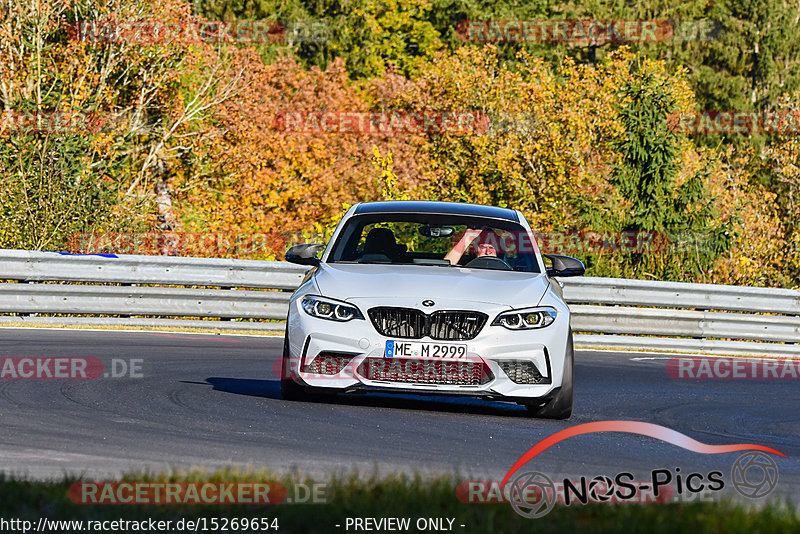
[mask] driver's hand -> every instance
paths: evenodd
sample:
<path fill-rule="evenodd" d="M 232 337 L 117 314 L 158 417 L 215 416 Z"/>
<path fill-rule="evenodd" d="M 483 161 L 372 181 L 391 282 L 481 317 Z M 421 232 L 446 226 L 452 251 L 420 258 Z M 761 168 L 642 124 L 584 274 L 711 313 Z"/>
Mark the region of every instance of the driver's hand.
<path fill-rule="evenodd" d="M 479 237 L 481 233 L 481 229 L 476 229 L 468 228 L 465 232 L 463 238 L 462 238 L 465 243 L 468 244 L 472 243 L 475 239 Z"/>

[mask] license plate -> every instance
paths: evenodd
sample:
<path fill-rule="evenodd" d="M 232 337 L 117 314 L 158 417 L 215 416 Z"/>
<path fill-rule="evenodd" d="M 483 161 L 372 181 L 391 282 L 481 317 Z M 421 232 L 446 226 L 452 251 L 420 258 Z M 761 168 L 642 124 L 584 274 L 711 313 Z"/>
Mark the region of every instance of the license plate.
<path fill-rule="evenodd" d="M 402 357 L 427 358 L 466 358 L 467 354 L 467 345 L 463 344 L 446 344 L 404 341 L 387 340 L 384 354 L 385 358 Z"/>

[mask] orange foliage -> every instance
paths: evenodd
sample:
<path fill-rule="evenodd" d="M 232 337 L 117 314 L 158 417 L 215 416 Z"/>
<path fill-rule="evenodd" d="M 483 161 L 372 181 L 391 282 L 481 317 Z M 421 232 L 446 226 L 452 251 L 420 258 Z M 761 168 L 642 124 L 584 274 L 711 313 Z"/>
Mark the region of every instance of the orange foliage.
<path fill-rule="evenodd" d="M 214 118 L 225 134 L 201 150 L 210 165 L 203 184 L 190 187 L 180 198 L 186 230 L 259 234 L 267 232 L 276 238 L 265 257 L 279 256 L 286 243 L 286 235 L 295 233 L 324 234 L 343 212 L 343 207 L 359 201 L 377 200 L 380 195 L 379 170 L 373 164 L 373 147 L 377 146 L 382 153 L 392 153 L 397 165 L 393 168 L 404 188 L 412 187 L 420 181 L 424 164 L 415 153 L 415 145 L 406 138 L 342 133 L 318 134 L 279 131 L 277 119 L 280 113 L 303 111 L 367 111 L 369 107 L 366 95 L 350 85 L 342 61 L 334 61 L 326 70 L 314 69 L 306 72 L 290 58 L 266 66 L 257 55 L 243 50 L 236 59 L 236 69 L 244 73 L 237 95 L 220 106 Z"/>

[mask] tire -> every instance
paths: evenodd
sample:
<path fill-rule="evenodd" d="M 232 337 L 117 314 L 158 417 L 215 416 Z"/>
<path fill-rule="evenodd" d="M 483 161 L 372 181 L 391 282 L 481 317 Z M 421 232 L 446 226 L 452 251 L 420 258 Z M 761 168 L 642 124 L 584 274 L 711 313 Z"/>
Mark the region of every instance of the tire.
<path fill-rule="evenodd" d="M 528 411 L 528 415 L 532 417 L 548 419 L 566 419 L 571 416 L 573 403 L 573 384 L 574 362 L 573 335 L 570 330 L 567 341 L 562 382 L 560 389 L 556 395 L 544 405 L 530 403 L 525 405 Z"/>
<path fill-rule="evenodd" d="M 285 336 L 284 347 L 283 351 L 280 380 L 280 386 L 281 396 L 283 400 L 296 401 L 306 400 L 307 395 L 303 388 L 290 377 L 289 371 L 289 354 L 288 327 Z"/>

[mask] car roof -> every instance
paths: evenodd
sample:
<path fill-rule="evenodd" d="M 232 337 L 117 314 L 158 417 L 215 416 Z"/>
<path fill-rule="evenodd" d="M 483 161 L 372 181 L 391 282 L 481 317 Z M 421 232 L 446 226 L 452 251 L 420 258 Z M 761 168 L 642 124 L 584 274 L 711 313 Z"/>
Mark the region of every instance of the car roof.
<path fill-rule="evenodd" d="M 473 204 L 436 201 L 383 201 L 379 202 L 358 203 L 353 215 L 388 213 L 423 213 L 470 216 L 491 218 L 519 222 L 518 214 L 511 209 Z"/>

